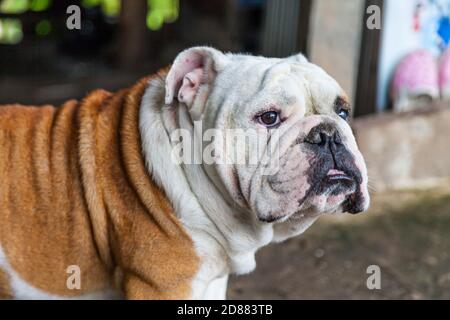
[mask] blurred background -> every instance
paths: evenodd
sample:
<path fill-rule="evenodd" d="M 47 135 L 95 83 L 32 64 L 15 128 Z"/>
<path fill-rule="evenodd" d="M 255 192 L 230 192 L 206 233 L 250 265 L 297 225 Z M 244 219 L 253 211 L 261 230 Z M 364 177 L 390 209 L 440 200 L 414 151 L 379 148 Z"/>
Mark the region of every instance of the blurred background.
<path fill-rule="evenodd" d="M 250 275 L 231 278 L 228 298 L 295 299 L 442 299 L 450 297 L 450 55 L 448 49 L 450 38 L 450 0 L 132 0 L 0 0 L 0 104 L 16 103 L 29 104 L 59 104 L 68 99 L 81 98 L 95 88 L 114 90 L 129 86 L 142 76 L 150 74 L 170 63 L 179 51 L 194 45 L 210 45 L 222 50 L 280 57 L 302 52 L 313 62 L 321 66 L 335 78 L 349 94 L 354 108 L 352 126 L 361 149 L 368 163 L 373 202 L 370 212 L 359 216 L 325 217 L 302 236 L 261 250 L 257 256 L 258 268 Z M 378 265 L 381 269 L 381 289 L 371 290 L 366 287 L 368 265 Z M 77 5 L 81 10 L 81 29 L 68 30 L 66 23 L 73 12 L 66 12 L 70 5 Z"/>

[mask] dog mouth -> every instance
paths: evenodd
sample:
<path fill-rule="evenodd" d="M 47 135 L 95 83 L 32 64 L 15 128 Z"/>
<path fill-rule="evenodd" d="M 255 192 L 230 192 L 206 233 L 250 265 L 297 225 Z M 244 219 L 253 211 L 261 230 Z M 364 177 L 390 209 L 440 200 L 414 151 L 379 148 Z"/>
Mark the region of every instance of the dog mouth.
<path fill-rule="evenodd" d="M 344 193 L 348 193 L 356 191 L 357 184 L 356 179 L 354 175 L 346 171 L 338 169 L 329 169 L 327 173 L 323 177 L 320 181 L 317 192 L 319 194 L 328 193 L 332 195 L 336 195 Z"/>
<path fill-rule="evenodd" d="M 365 211 L 367 200 L 363 191 L 364 186 L 362 173 L 356 164 L 352 154 L 346 150 L 341 150 L 336 154 L 331 153 L 325 154 L 318 154 L 314 152 L 310 152 L 309 167 L 300 174 L 296 174 L 291 171 L 282 172 L 281 176 L 274 175 L 267 178 L 267 184 L 271 189 L 282 197 L 286 195 L 284 202 L 280 201 L 284 206 L 282 215 L 277 211 L 273 214 L 259 213 L 258 218 L 264 222 L 283 222 L 287 219 L 302 220 L 307 217 L 319 215 L 325 213 L 345 213 L 356 214 Z M 295 198 L 296 206 L 289 204 L 284 204 L 294 200 L 291 198 Z"/>
<path fill-rule="evenodd" d="M 319 178 L 312 194 L 313 197 L 323 195 L 331 198 L 342 197 L 343 200 L 339 206 L 344 213 L 356 214 L 364 211 L 364 200 L 359 185 L 360 181 L 358 173 L 348 168 L 347 170 L 339 168 L 332 168 L 330 169 L 325 169 L 321 178 Z"/>
<path fill-rule="evenodd" d="M 298 202 L 298 206 L 296 211 L 290 214 L 284 215 L 271 215 L 267 217 L 258 216 L 260 221 L 270 223 L 276 222 L 279 223 L 288 220 L 301 220 L 319 215 L 326 212 L 343 212 L 352 214 L 356 214 L 364 211 L 364 198 L 360 190 L 358 172 L 353 172 L 350 167 L 348 170 L 336 169 L 328 169 L 322 168 L 322 175 L 317 176 L 315 182 L 302 198 Z M 321 197 L 325 197 L 329 206 L 329 210 L 318 209 L 316 200 Z M 327 199 L 333 199 L 329 203 Z M 332 204 L 334 200 L 336 204 Z"/>
<path fill-rule="evenodd" d="M 331 184 L 338 183 L 345 183 L 354 182 L 355 180 L 348 174 L 343 171 L 335 169 L 330 169 L 332 170 L 329 170 L 325 178 L 326 181 Z"/>
<path fill-rule="evenodd" d="M 328 170 L 328 172 L 325 178 L 324 177 L 325 182 L 329 187 L 333 194 L 342 193 L 349 193 L 342 204 L 342 208 L 343 212 L 352 214 L 356 214 L 360 213 L 364 211 L 363 200 L 363 196 L 359 187 L 358 186 L 357 180 L 354 176 L 343 171 L 335 169 Z"/>

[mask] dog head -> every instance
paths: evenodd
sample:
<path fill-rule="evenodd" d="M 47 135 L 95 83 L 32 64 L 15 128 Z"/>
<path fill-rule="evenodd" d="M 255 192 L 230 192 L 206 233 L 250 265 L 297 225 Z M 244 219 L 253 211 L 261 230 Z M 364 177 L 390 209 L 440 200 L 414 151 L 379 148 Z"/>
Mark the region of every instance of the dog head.
<path fill-rule="evenodd" d="M 235 205 L 248 210 L 261 222 L 289 225 L 291 233 L 299 233 L 301 228 L 296 228 L 305 217 L 315 217 L 324 212 L 346 212 L 354 214 L 366 210 L 370 204 L 367 186 L 367 170 L 362 156 L 358 148 L 348 122 L 351 111 L 347 97 L 337 82 L 319 67 L 309 62 L 301 55 L 280 59 L 228 54 L 206 47 L 195 47 L 180 53 L 174 62 L 166 78 L 166 104 L 171 105 L 176 101 L 187 109 L 193 121 L 202 121 L 203 130 L 214 129 L 222 133 L 212 140 L 214 164 L 204 166 L 211 179 Z M 239 143 L 234 139 L 242 133 L 245 137 L 245 143 Z M 233 129 L 236 134 L 229 136 Z"/>

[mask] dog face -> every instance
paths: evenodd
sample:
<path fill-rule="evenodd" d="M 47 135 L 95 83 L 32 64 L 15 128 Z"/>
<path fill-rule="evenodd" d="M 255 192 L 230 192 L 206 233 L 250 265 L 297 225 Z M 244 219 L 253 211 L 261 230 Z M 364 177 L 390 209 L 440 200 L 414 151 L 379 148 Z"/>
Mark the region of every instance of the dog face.
<path fill-rule="evenodd" d="M 325 212 L 339 212 L 360 213 L 369 207 L 369 196 L 367 188 L 367 170 L 348 123 L 348 117 L 351 112 L 347 97 L 336 81 L 320 68 L 310 63 L 301 55 L 281 59 L 225 54 L 211 48 L 199 47 L 186 50 L 177 57 L 166 79 L 166 104 L 171 104 L 176 96 L 179 103 L 187 107 L 193 120 L 202 120 L 203 129 L 216 129 L 223 133 L 231 130 L 246 135 L 245 144 L 237 143 L 226 133 L 213 140 L 216 164 L 204 167 L 213 182 L 237 205 L 250 210 L 259 221 L 288 225 L 291 233 L 301 232 L 294 226 Z M 246 161 L 234 161 L 238 158 Z"/>

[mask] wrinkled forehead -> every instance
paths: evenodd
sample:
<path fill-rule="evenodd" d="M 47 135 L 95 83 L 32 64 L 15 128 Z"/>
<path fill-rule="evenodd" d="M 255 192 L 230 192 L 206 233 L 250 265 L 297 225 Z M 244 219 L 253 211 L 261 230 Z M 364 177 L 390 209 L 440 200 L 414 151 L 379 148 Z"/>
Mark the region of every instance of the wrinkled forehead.
<path fill-rule="evenodd" d="M 341 99 L 346 104 L 347 98 L 344 92 L 336 81 L 331 77 L 321 68 L 309 62 L 298 62 L 287 59 L 268 58 L 260 57 L 237 55 L 231 57 L 232 62 L 223 71 L 220 76 L 223 90 L 236 93 L 229 98 L 236 98 L 243 104 L 247 105 L 253 101 L 272 103 L 291 104 L 298 102 L 318 113 L 329 112 L 335 103 L 337 99 Z"/>

